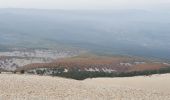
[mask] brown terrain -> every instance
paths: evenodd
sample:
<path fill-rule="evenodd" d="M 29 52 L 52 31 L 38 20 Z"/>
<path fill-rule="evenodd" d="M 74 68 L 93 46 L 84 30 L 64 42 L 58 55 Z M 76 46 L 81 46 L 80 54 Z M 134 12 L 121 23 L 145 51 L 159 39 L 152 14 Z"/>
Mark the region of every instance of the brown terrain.
<path fill-rule="evenodd" d="M 138 57 L 119 56 L 106 56 L 88 55 L 83 55 L 74 57 L 66 58 L 62 58 L 57 60 L 50 63 L 35 63 L 26 65 L 16 70 L 28 70 L 38 68 L 60 68 L 62 67 L 69 70 L 72 69 L 78 69 L 81 71 L 98 71 L 115 72 L 124 72 L 139 71 L 152 70 L 156 70 L 162 68 L 169 67 L 170 65 L 162 62 L 153 61 L 146 59 Z"/>

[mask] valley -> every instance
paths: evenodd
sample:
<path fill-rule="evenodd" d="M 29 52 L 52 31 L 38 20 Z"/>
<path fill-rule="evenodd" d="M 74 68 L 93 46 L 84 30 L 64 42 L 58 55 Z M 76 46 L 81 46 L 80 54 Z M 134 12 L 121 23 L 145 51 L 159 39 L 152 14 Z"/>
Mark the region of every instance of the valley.
<path fill-rule="evenodd" d="M 87 0 L 7 0 L 0 0 L 0 100 L 170 100 L 170 18 L 170 0 Z"/>

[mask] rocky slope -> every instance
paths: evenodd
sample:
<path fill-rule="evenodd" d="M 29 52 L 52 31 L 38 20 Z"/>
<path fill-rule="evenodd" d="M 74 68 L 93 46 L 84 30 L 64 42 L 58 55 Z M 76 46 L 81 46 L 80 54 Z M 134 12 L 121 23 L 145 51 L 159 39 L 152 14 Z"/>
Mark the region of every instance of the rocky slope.
<path fill-rule="evenodd" d="M 59 58 L 71 57 L 77 55 L 82 51 L 78 50 L 72 50 L 56 49 L 31 49 L 21 48 L 17 48 L 9 51 L 3 52 L 5 51 L 1 52 L 0 53 L 0 68 L 4 69 L 5 70 L 11 71 L 12 69 L 12 71 L 18 68 L 29 64 L 36 63 L 48 63 Z"/>

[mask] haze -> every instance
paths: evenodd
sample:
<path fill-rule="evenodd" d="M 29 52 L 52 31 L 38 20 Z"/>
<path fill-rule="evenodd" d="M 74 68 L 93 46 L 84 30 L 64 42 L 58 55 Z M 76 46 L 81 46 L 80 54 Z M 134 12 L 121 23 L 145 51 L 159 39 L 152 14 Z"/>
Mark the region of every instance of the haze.
<path fill-rule="evenodd" d="M 95 51 L 109 52 L 121 54 L 125 54 L 154 57 L 162 58 L 166 58 L 170 59 L 170 34 L 169 36 L 170 30 L 170 8 L 169 10 L 170 0 L 105 0 L 0 0 L 0 41 L 0 45 L 15 46 L 21 46 L 38 47 L 40 46 L 45 48 L 47 45 L 52 47 L 56 44 L 65 44 L 82 48 L 88 49 L 92 49 Z"/>
<path fill-rule="evenodd" d="M 170 0 L 0 0 L 0 8 L 29 8 L 46 9 L 143 9 L 147 10 L 160 9 L 169 9 L 170 1 Z"/>

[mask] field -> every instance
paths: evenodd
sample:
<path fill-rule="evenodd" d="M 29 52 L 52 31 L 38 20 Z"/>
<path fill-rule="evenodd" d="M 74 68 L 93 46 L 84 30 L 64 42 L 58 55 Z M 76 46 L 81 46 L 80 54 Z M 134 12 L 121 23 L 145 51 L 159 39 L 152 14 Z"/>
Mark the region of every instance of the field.
<path fill-rule="evenodd" d="M 88 79 L 81 81 L 56 77 L 45 76 L 29 75 L 6 74 L 5 74 L 0 74 L 0 99 L 5 100 L 59 100 L 166 100 L 170 99 L 170 86 L 169 88 L 170 80 L 170 74 L 166 74 L 149 76 L 146 77 L 142 76 L 137 77 L 121 78 L 104 78 Z"/>

